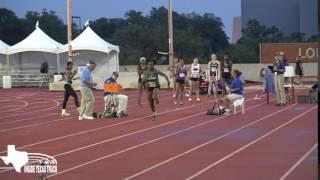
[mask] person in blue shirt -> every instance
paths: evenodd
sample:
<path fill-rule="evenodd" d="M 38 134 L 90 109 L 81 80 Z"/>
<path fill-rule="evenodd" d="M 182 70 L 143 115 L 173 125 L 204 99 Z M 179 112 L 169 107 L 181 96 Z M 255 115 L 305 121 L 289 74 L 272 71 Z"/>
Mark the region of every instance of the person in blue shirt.
<path fill-rule="evenodd" d="M 240 78 L 241 74 L 242 74 L 239 70 L 235 69 L 236 70 L 233 70 L 231 74 L 233 78 L 233 80 L 229 88 L 227 85 L 226 90 L 228 94 L 223 97 L 222 102 L 222 106 L 219 108 L 224 109 L 225 113 L 225 115 L 231 114 L 231 110 L 229 109 L 230 103 L 238 99 L 244 98 L 243 97 L 243 84 L 241 79 Z"/>
<path fill-rule="evenodd" d="M 284 84 L 284 77 L 285 67 L 287 64 L 287 63 L 284 58 L 284 52 L 280 52 L 275 54 L 275 61 L 273 65 L 273 70 L 275 75 L 274 79 L 276 96 L 276 101 L 278 106 L 284 106 L 286 103 L 286 98 Z"/>
<path fill-rule="evenodd" d="M 96 65 L 94 61 L 89 61 L 86 68 L 81 72 L 80 77 L 80 91 L 82 96 L 81 101 L 81 106 L 79 114 L 79 120 L 87 119 L 90 120 L 94 119 L 92 115 L 93 115 L 93 111 L 95 100 L 95 98 L 93 94 L 92 89 L 96 89 L 97 83 L 93 82 L 91 72 L 95 70 Z"/>
<path fill-rule="evenodd" d="M 114 106 L 116 107 L 117 117 L 123 117 L 127 116 L 127 110 L 128 100 L 128 96 L 122 94 L 118 94 L 107 92 L 105 90 L 104 95 L 105 107 L 105 111 L 112 106 Z M 104 83 L 107 84 L 113 84 L 111 83 L 117 84 L 117 80 L 119 76 L 119 72 L 115 71 L 116 72 L 113 72 L 111 77 L 107 78 Z"/>

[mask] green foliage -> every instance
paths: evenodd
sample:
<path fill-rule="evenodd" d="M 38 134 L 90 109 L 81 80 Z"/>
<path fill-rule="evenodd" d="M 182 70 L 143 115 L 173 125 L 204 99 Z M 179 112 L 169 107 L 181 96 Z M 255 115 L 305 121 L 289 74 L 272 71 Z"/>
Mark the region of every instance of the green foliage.
<path fill-rule="evenodd" d="M 288 36 L 284 36 L 280 30 L 276 26 L 268 27 L 261 24 L 256 20 L 249 20 L 246 28 L 242 30 L 242 37 L 238 41 L 236 45 L 233 45 L 224 50 L 229 52 L 232 59 L 234 63 L 259 63 L 260 56 L 259 47 L 260 43 L 281 43 L 281 42 L 285 43 L 310 42 L 319 41 L 319 35 L 316 35 L 309 38 L 309 40 L 305 40 L 305 34 L 298 32 L 293 33 Z"/>
<path fill-rule="evenodd" d="M 100 18 L 90 22 L 90 27 L 100 36 L 105 40 L 109 42 L 120 46 L 120 52 L 119 57 L 121 65 L 133 64 L 137 64 L 139 58 L 142 56 L 155 59 L 160 63 L 160 56 L 157 51 L 168 52 L 168 10 L 164 7 L 157 8 L 153 7 L 148 15 L 144 16 L 142 12 L 134 10 L 130 10 L 125 14 L 125 18 Z M 223 29 L 223 24 L 220 18 L 211 13 L 200 15 L 195 13 L 187 14 L 180 14 L 173 12 L 174 49 L 175 55 L 185 59 L 186 63 L 190 63 L 194 57 L 198 57 L 202 63 L 207 63 L 210 52 L 227 48 L 229 44 L 227 37 Z M 0 39 L 9 44 L 12 45 L 22 40 L 34 30 L 37 19 L 41 29 L 54 39 L 61 43 L 67 43 L 67 27 L 54 11 L 48 11 L 44 9 L 40 12 L 28 11 L 23 19 L 16 17 L 15 13 L 7 9 L 0 9 Z M 73 38 L 83 30 L 73 23 Z"/>

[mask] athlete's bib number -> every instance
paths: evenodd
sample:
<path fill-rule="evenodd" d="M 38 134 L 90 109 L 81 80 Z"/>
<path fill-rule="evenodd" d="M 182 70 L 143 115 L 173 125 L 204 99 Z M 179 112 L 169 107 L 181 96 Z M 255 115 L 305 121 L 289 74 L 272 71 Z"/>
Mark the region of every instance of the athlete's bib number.
<path fill-rule="evenodd" d="M 212 67 L 211 70 L 211 72 L 216 72 L 217 68 L 216 70 L 216 67 Z"/>
<path fill-rule="evenodd" d="M 185 76 L 185 74 L 183 73 L 179 73 L 179 77 L 182 78 L 186 77 Z"/>
<path fill-rule="evenodd" d="M 149 87 L 156 87 L 157 83 L 156 85 L 156 82 L 150 82 L 148 83 Z"/>
<path fill-rule="evenodd" d="M 229 69 L 228 68 L 224 68 L 224 72 L 229 72 Z"/>

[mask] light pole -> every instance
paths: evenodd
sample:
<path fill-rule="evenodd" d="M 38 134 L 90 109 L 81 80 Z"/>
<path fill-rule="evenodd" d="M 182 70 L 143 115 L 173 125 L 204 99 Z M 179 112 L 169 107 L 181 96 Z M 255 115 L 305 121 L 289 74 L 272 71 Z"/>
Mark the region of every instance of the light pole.
<path fill-rule="evenodd" d="M 68 29 L 67 33 L 69 34 L 67 34 L 68 40 L 68 61 L 71 62 L 72 62 L 72 47 L 71 43 L 72 39 L 72 0 L 67 0 L 68 3 L 67 4 L 68 14 L 67 12 L 68 16 Z"/>
<path fill-rule="evenodd" d="M 173 47 L 173 33 L 172 16 L 172 9 L 171 0 L 168 0 L 168 24 L 169 40 L 168 38 L 169 44 L 169 63 L 171 67 L 175 67 L 173 66 L 175 65 L 173 59 L 174 54 Z"/>

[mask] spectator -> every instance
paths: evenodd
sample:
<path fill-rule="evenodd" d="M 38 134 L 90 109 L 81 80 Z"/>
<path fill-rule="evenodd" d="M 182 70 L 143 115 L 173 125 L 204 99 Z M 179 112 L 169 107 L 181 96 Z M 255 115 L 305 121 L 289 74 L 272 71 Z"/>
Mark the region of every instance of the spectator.
<path fill-rule="evenodd" d="M 302 63 L 303 57 L 301 56 L 297 56 L 296 58 L 296 62 L 295 73 L 298 77 L 296 78 L 298 78 L 296 83 L 298 84 L 302 84 L 301 80 L 304 74 L 303 72 L 303 68 Z"/>
<path fill-rule="evenodd" d="M 128 96 L 118 93 L 109 92 L 106 90 L 105 89 L 104 94 L 105 107 L 111 106 L 114 105 L 116 106 L 117 113 L 117 117 L 123 117 L 127 116 L 127 112 Z M 110 77 L 105 80 L 105 84 L 117 84 L 117 80 L 119 76 L 119 73 L 115 71 L 116 72 L 113 72 L 111 77 Z M 112 100 L 111 102 L 110 104 L 110 99 Z M 108 108 L 105 108 L 105 109 L 106 110 Z"/>

